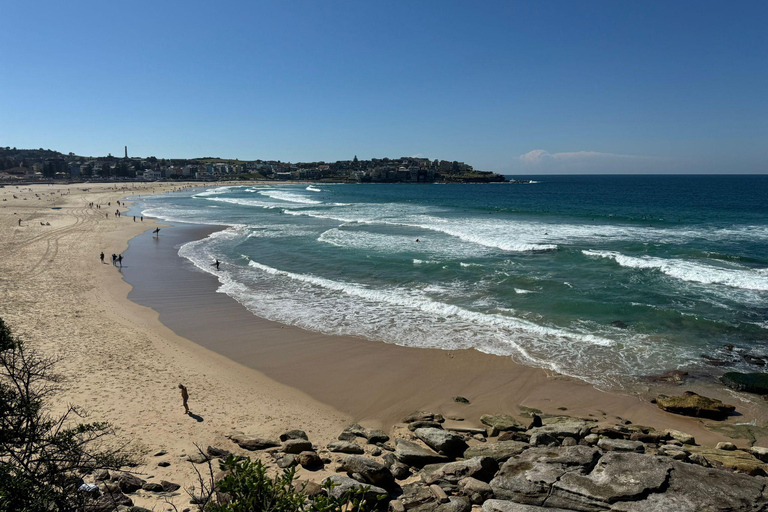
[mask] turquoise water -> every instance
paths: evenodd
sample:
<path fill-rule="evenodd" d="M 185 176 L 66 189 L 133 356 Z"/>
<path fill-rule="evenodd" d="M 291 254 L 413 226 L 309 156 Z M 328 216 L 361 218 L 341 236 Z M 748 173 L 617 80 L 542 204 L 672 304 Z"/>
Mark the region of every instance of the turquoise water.
<path fill-rule="evenodd" d="M 227 186 L 141 199 L 143 214 L 171 221 L 226 225 L 230 228 L 181 247 L 179 254 L 220 279 L 220 289 L 261 317 L 326 333 L 354 335 L 401 345 L 450 349 L 474 347 L 484 352 L 510 356 L 524 364 L 550 369 L 609 388 L 626 387 L 646 376 L 674 369 L 715 373 L 726 370 L 706 365 L 701 353 L 733 360 L 728 368 L 752 369 L 745 361 L 722 347 L 733 343 L 742 354 L 768 355 L 768 176 L 546 176 L 527 184 L 448 185 L 265 185 Z M 216 258 L 223 262 L 218 273 L 211 264 Z"/>

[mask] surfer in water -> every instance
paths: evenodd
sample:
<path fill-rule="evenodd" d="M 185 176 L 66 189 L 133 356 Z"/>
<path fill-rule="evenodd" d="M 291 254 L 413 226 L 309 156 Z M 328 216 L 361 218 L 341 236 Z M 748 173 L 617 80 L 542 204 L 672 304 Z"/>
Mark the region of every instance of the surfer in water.
<path fill-rule="evenodd" d="M 216 259 L 214 264 L 212 265 L 215 266 L 218 271 L 219 269 L 220 263 L 218 259 Z"/>

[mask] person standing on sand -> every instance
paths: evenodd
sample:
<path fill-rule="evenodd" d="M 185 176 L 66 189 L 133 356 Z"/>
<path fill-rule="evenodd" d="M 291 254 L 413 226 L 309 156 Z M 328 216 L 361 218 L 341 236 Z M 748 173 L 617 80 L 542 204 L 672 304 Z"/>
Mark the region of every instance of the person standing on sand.
<path fill-rule="evenodd" d="M 102 263 L 104 263 L 104 260 L 105 256 L 103 252 L 103 250 L 100 255 L 101 264 Z"/>
<path fill-rule="evenodd" d="M 120 254 L 117 259 L 118 262 L 121 268 L 122 268 L 122 261 L 123 259 L 122 254 Z"/>
<path fill-rule="evenodd" d="M 189 414 L 188 401 L 189 396 L 188 393 L 187 389 L 184 385 L 180 383 L 178 386 L 181 391 L 181 396 L 183 401 L 183 405 L 185 409 L 185 414 Z"/>

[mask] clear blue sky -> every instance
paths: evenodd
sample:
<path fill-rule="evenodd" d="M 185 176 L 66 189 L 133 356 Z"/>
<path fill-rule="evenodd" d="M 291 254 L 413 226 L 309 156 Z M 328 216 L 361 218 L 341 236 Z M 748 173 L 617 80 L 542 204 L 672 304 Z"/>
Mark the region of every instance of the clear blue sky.
<path fill-rule="evenodd" d="M 30 1 L 3 2 L 0 38 L 0 146 L 53 149 L 87 155 L 121 154 L 125 144 L 133 156 L 184 157 L 209 156 L 305 161 L 418 155 L 466 162 L 480 169 L 522 174 L 536 172 L 768 172 L 768 2 L 653 1 L 649 2 L 599 1 L 456 2 L 448 1 L 157 1 Z"/>

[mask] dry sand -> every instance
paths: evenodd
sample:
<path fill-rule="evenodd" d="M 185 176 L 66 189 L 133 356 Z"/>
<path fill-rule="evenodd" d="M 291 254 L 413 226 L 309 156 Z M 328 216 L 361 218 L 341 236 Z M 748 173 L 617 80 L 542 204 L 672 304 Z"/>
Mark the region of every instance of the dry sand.
<path fill-rule="evenodd" d="M 487 412 L 519 414 L 518 405 L 539 408 L 546 413 L 588 416 L 615 423 L 617 416 L 659 429 L 672 428 L 692 433 L 701 444 L 710 444 L 726 438 L 705 428 L 700 420 L 667 414 L 641 398 L 601 392 L 584 383 L 515 364 L 509 359 L 475 352 L 404 348 L 355 338 L 321 335 L 257 318 L 227 296 L 215 293 L 216 279 L 184 267 L 177 255 L 159 266 L 151 258 L 150 232 L 155 226 L 148 218 L 142 223 L 127 216 L 115 220 L 116 201 L 137 193 L 170 191 L 179 184 L 80 184 L 76 185 L 40 185 L 0 188 L 0 315 L 30 346 L 62 358 L 59 368 L 69 386 L 60 398 L 59 408 L 68 402 L 88 408 L 91 420 L 108 420 L 135 453 L 145 457 L 146 464 L 135 469 L 156 481 L 163 479 L 190 485 L 194 480 L 194 470 L 178 456 L 190 451 L 193 442 L 230 449 L 237 448 L 224 436 L 234 429 L 273 438 L 289 428 L 303 428 L 317 445 L 325 445 L 353 420 L 371 426 L 388 428 L 404 414 L 420 408 L 466 418 L 465 424 L 477 425 L 479 416 Z M 162 313 L 127 299 L 130 288 L 117 267 L 99 262 L 98 253 L 123 253 L 130 239 L 139 235 L 124 261 L 126 274 L 142 265 L 145 281 L 155 283 L 154 307 Z M 764 420 L 764 408 L 737 400 L 725 391 L 709 389 L 709 394 L 735 404 L 744 416 L 734 421 Z M 171 238 L 190 239 L 190 231 L 162 229 L 165 251 L 175 250 Z M 189 386 L 192 416 L 184 416 L 177 383 Z M 138 285 L 134 300 L 152 304 L 152 286 Z M 132 496 L 137 505 L 154 505 L 148 492 Z M 471 399 L 471 405 L 455 404 L 451 398 L 457 394 Z M 160 459 L 172 462 L 168 469 L 155 466 Z M 165 457 L 152 457 L 159 448 L 169 451 Z M 87 208 L 90 201 L 102 204 L 102 209 Z M 690 387 L 672 389 L 676 394 Z M 179 506 L 187 502 L 179 495 Z"/>

